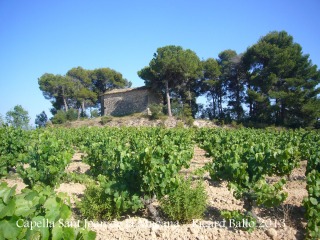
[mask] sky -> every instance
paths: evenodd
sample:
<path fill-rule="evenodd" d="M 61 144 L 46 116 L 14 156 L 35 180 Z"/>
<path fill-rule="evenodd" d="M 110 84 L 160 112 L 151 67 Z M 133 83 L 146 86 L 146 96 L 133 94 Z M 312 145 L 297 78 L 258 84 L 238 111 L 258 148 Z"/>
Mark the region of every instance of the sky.
<path fill-rule="evenodd" d="M 6 113 L 18 104 L 28 111 L 31 118 L 30 124 L 34 124 L 35 116 L 44 111 L 50 116 L 51 102 L 44 98 L 38 84 L 38 78 L 47 73 L 59 74 L 63 75 L 72 68 L 80 66 L 86 69 L 92 69 L 108 67 L 120 72 L 124 77 L 133 83 L 133 87 L 144 86 L 144 81 L 138 77 L 137 72 L 149 63 L 158 48 L 168 45 L 178 45 L 186 49 L 191 49 L 198 55 L 200 59 L 217 58 L 219 53 L 228 49 L 241 53 L 271 31 L 287 31 L 302 48 L 304 54 L 309 54 L 313 63 L 320 66 L 320 20 L 319 16 L 320 0 L 271 0 L 265 1 L 241 0 L 134 0 L 119 0 L 115 1 L 105 0 L 57 0 L 53 1 L 45 0 L 0 0 L 0 113 L 4 119 Z"/>

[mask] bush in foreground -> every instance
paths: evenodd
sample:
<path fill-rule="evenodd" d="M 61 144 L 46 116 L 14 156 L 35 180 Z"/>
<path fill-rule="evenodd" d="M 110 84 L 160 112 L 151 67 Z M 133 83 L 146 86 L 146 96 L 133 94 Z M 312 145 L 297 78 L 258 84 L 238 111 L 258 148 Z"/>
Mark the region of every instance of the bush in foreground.
<path fill-rule="evenodd" d="M 78 205 L 83 216 L 86 218 L 94 220 L 108 220 L 116 219 L 120 217 L 127 213 L 134 213 L 143 206 L 138 196 L 132 195 L 118 184 L 114 182 L 107 182 L 100 179 L 100 185 L 89 185 L 84 193 L 84 197 Z"/>
<path fill-rule="evenodd" d="M 7 183 L 0 183 L 0 207 L 1 211 L 0 218 L 0 239 L 54 239 L 73 239 L 94 240 L 96 237 L 96 233 L 87 229 L 80 227 L 74 228 L 67 225 L 70 223 L 71 211 L 70 207 L 63 202 L 67 200 L 61 194 L 57 196 L 53 189 L 47 186 L 47 187 L 36 186 L 32 189 L 25 189 L 19 194 L 15 193 L 16 186 L 12 188 L 8 187 Z"/>
<path fill-rule="evenodd" d="M 206 193 L 205 188 L 202 182 L 198 181 L 194 187 L 190 179 L 186 180 L 182 179 L 180 184 L 175 190 L 171 192 L 161 200 L 161 208 L 170 220 L 177 221 L 184 223 L 190 222 L 194 219 L 198 219 L 201 218 L 206 208 L 207 203 L 207 197 Z"/>

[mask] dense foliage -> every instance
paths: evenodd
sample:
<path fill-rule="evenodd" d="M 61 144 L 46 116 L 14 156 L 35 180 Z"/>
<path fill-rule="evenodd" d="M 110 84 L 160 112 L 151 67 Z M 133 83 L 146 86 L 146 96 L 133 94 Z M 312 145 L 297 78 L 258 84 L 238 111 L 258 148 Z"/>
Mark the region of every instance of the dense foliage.
<path fill-rule="evenodd" d="M 193 184 L 190 179 L 181 179 L 181 181 L 176 189 L 172 189 L 161 201 L 161 207 L 170 220 L 175 221 L 182 222 L 180 223 L 190 222 L 195 219 L 201 219 L 205 210 L 207 206 L 207 195 L 205 191 L 205 188 L 201 181 L 196 182 L 198 183 Z"/>
<path fill-rule="evenodd" d="M 88 240 L 95 239 L 95 233 L 80 227 L 74 228 L 69 219 L 71 215 L 71 211 L 70 207 L 66 205 L 61 197 L 57 196 L 55 192 L 49 187 L 44 188 L 38 186 L 31 190 L 26 188 L 21 194 L 15 194 L 15 187 L 12 188 L 8 187 L 6 183 L 1 183 L 0 188 L 0 239 L 7 239 L 11 240 L 18 239 L 40 239 L 44 240 L 51 239 L 55 240 L 66 239 L 79 239 Z"/>
<path fill-rule="evenodd" d="M 84 140 L 82 149 L 87 155 L 84 159 L 91 167 L 91 171 L 92 175 L 97 177 L 99 174 L 107 176 L 110 181 L 122 182 L 130 191 L 149 196 L 155 195 L 162 196 L 166 194 L 171 185 L 176 183 L 174 178 L 182 167 L 188 167 L 189 161 L 193 156 L 192 139 L 192 134 L 182 129 L 169 130 L 158 128 L 146 128 L 136 129 L 132 128 L 110 129 L 107 128 L 102 131 L 98 128 L 91 129 Z"/>
<path fill-rule="evenodd" d="M 308 220 L 307 227 L 307 238 L 310 239 L 319 239 L 320 237 L 320 219 L 319 215 L 320 209 L 320 172 L 315 170 L 312 170 L 307 176 L 307 185 L 308 197 L 304 199 L 304 205 L 306 208 L 306 216 Z"/>
<path fill-rule="evenodd" d="M 273 31 L 264 36 L 242 53 L 238 53 L 231 49 L 224 50 L 219 53 L 217 58 L 210 57 L 201 61 L 194 51 L 173 45 L 158 47 L 148 65 L 138 71 L 138 76 L 145 81 L 145 86 L 149 87 L 161 95 L 167 114 L 181 117 L 197 116 L 226 123 L 233 121 L 244 123 L 248 126 L 257 126 L 276 125 L 294 128 L 305 127 L 319 127 L 320 102 L 319 95 L 320 72 L 317 66 L 313 64 L 308 54 L 303 53 L 302 47 L 285 31 Z M 53 106 L 51 110 L 52 114 L 57 116 L 53 118 L 56 124 L 70 120 L 62 113 L 74 108 L 77 112 L 77 119 L 89 115 L 88 108 L 92 107 L 97 111 L 100 107 L 100 101 L 99 96 L 106 91 L 118 88 L 126 88 L 131 86 L 130 82 L 124 78 L 121 73 L 109 68 L 101 68 L 93 70 L 87 70 L 80 67 L 70 69 L 64 76 L 47 73 L 43 74 L 38 80 L 39 86 L 45 98 L 51 101 Z M 207 100 L 206 104 L 196 102 L 198 96 L 205 96 Z"/>
<path fill-rule="evenodd" d="M 26 141 L 30 136 L 30 132 L 27 132 L 21 129 L 8 126 L 0 127 L 0 176 L 4 176 L 8 174 L 8 172 L 12 171 L 14 167 L 18 165 L 19 161 L 20 163 L 27 152 L 27 146 Z"/>
<path fill-rule="evenodd" d="M 195 89 L 196 81 L 201 77 L 201 63 L 197 55 L 189 49 L 185 50 L 181 47 L 171 45 L 163 47 L 157 49 L 157 53 L 155 53 L 153 58 L 150 62 L 149 65 L 138 72 L 139 77 L 145 80 L 145 85 L 160 91 L 164 94 L 166 101 L 168 115 L 172 117 L 171 104 L 171 95 L 172 93 L 177 96 L 175 97 L 183 100 L 182 104 L 187 104 L 187 100 L 190 108 L 192 108 L 192 102 L 195 103 L 196 92 Z M 185 86 L 182 89 L 181 86 Z"/>
<path fill-rule="evenodd" d="M 41 128 L 31 131 L 24 130 L 3 125 L 0 129 L 0 146 L 1 176 L 17 171 L 28 186 L 26 192 L 33 191 L 32 195 L 48 194 L 49 187 L 54 187 L 64 179 L 65 169 L 76 148 L 84 153 L 83 161 L 90 165 L 89 177 L 81 178 L 88 186 L 79 207 L 83 217 L 99 220 L 108 220 L 135 213 L 144 208 L 149 208 L 153 200 L 159 199 L 166 217 L 188 223 L 193 217 L 200 217 L 205 207 L 205 196 L 201 185 L 194 186 L 179 177 L 179 172 L 183 167 L 188 168 L 192 157 L 194 144 L 200 145 L 213 160 L 206 166 L 213 180 L 225 180 L 236 198 L 243 200 L 245 212 L 222 212 L 223 216 L 240 220 L 246 217 L 255 222 L 255 208 L 259 206 L 272 207 L 282 203 L 288 194 L 283 191 L 283 187 L 294 168 L 298 167 L 301 160 L 308 160 L 306 176 L 308 196 L 304 201 L 308 222 L 306 235 L 310 238 L 319 237 L 319 202 L 320 138 L 318 132 L 302 130 L 278 130 L 272 129 L 258 130 L 241 128 L 237 130 L 180 128 L 169 129 L 159 128 L 81 128 L 75 129 L 53 128 Z M 11 192 L 3 201 L 2 209 L 11 209 L 6 199 L 15 197 L 12 190 L 3 185 L 0 194 Z M 13 210 L 0 211 L 6 214 L 3 224 L 10 224 Z M 277 182 L 270 182 L 269 176 L 278 176 L 283 177 Z M 16 198 L 25 198 L 25 195 L 20 195 Z M 26 233 L 16 232 L 19 236 Z M 11 234 L 5 230 L 3 234 Z"/>
<path fill-rule="evenodd" d="M 130 87 L 132 84 L 122 77 L 122 74 L 112 69 L 106 68 L 101 68 L 93 70 L 87 70 L 80 67 L 69 69 L 66 75 L 58 75 L 47 73 L 43 74 L 38 80 L 40 90 L 43 92 L 44 97 L 52 102 L 53 108 L 51 112 L 55 115 L 60 110 L 67 112 L 70 108 L 76 110 L 78 118 L 85 116 L 87 107 L 98 106 L 100 102 L 98 96 L 108 90 L 119 88 Z M 60 116 L 56 123 L 60 123 L 64 118 Z"/>
<path fill-rule="evenodd" d="M 249 71 L 247 83 L 247 101 L 249 105 L 251 118 L 265 122 L 295 127 L 312 125 L 316 121 L 319 116 L 320 102 L 317 96 L 319 89 L 320 75 L 316 65 L 313 65 L 309 59 L 309 56 L 302 53 L 302 47 L 293 41 L 293 37 L 283 31 L 281 32 L 272 32 L 262 38 L 255 44 L 249 48 L 243 57 L 244 65 L 247 71 Z"/>
<path fill-rule="evenodd" d="M 320 219 L 319 215 L 320 209 L 320 153 L 319 149 L 320 143 L 320 136 L 318 135 L 308 133 L 304 137 L 304 143 L 302 147 L 302 151 L 304 155 L 308 160 L 306 175 L 307 181 L 307 188 L 308 196 L 304 200 L 304 205 L 306 209 L 306 217 L 308 221 L 306 229 L 307 229 L 307 239 L 320 239 Z"/>
<path fill-rule="evenodd" d="M 140 70 L 138 74 L 145 82 L 145 84 L 164 94 L 168 108 L 169 117 L 171 114 L 170 99 L 174 108 L 188 106 L 192 109 L 193 117 L 197 112 L 200 117 L 212 119 L 222 119 L 228 122 L 232 120 L 248 123 L 273 124 L 297 128 L 298 127 L 316 126 L 319 120 L 320 101 L 318 95 L 320 91 L 319 85 L 320 81 L 320 73 L 316 65 L 313 65 L 307 54 L 303 54 L 301 46 L 293 41 L 293 37 L 284 31 L 278 32 L 274 31 L 264 36 L 255 44 L 250 47 L 242 54 L 238 54 L 234 51 L 229 49 L 221 52 L 217 59 L 209 58 L 199 64 L 199 60 L 191 54 L 191 49 L 184 50 L 178 46 L 166 46 L 158 49 L 148 66 Z M 208 98 L 207 106 L 196 105 L 194 98 L 200 95 L 204 95 Z"/>
<path fill-rule="evenodd" d="M 14 108 L 6 113 L 6 123 L 12 127 L 21 128 L 27 129 L 29 126 L 30 116 L 29 118 L 28 111 L 27 111 L 20 105 L 16 105 Z"/>
<path fill-rule="evenodd" d="M 286 178 L 281 178 L 278 182 L 272 183 L 267 181 L 267 176 L 278 176 L 282 177 L 289 176 L 294 168 L 298 166 L 300 160 L 307 159 L 315 154 L 319 154 L 319 145 L 311 140 L 317 137 L 317 132 L 307 132 L 303 130 L 295 131 L 254 130 L 250 129 L 231 130 L 215 129 L 202 129 L 198 132 L 197 137 L 201 147 L 207 151 L 208 155 L 212 157 L 213 161 L 207 167 L 212 179 L 227 181 L 229 188 L 233 190 L 233 194 L 235 198 L 243 200 L 244 204 L 245 214 L 255 217 L 255 207 L 259 206 L 268 207 L 273 207 L 282 203 L 286 199 L 287 193 L 283 192 L 283 187 L 286 182 Z"/>
<path fill-rule="evenodd" d="M 39 134 L 36 137 L 28 146 L 29 150 L 25 157 L 24 162 L 30 165 L 25 169 L 23 165 L 19 167 L 19 171 L 20 175 L 25 183 L 31 187 L 40 182 L 46 185 L 55 186 L 63 175 L 65 174 L 64 170 L 67 165 L 70 161 L 74 152 L 72 146 L 68 146 L 65 140 L 60 138 L 60 136 L 53 134 L 48 131 L 38 131 Z"/>
<path fill-rule="evenodd" d="M 181 129 L 169 130 L 158 128 L 146 128 L 136 129 L 132 128 L 112 129 L 105 128 L 102 132 L 99 128 L 87 130 L 83 129 L 85 136 L 80 142 L 82 151 L 87 154 L 84 161 L 90 165 L 90 172 L 99 182 L 99 187 L 96 186 L 88 188 L 86 192 L 86 203 L 83 203 L 81 208 L 86 216 L 91 217 L 90 213 L 95 205 L 99 208 L 108 219 L 122 215 L 128 211 L 135 212 L 143 206 L 142 202 L 155 196 L 159 199 L 170 191 L 178 186 L 179 181 L 177 177 L 180 169 L 189 166 L 189 162 L 193 155 L 193 149 L 192 134 Z M 98 204 L 102 198 L 106 200 L 103 205 Z M 96 200 L 96 204 L 86 204 Z M 90 208 L 85 210 L 84 204 Z M 102 194 L 95 194 L 93 190 Z"/>
<path fill-rule="evenodd" d="M 132 193 L 123 185 L 114 181 L 107 181 L 107 178 L 100 176 L 99 179 L 99 185 L 93 184 L 89 184 L 86 189 L 84 195 L 83 199 L 78 204 L 82 215 L 88 219 L 97 220 L 105 220 L 110 221 L 121 217 L 127 214 L 131 214 L 136 212 L 144 207 L 143 204 L 138 195 Z"/>
<path fill-rule="evenodd" d="M 36 116 L 35 123 L 38 128 L 45 127 L 47 123 L 48 119 L 47 115 L 46 115 L 45 111 L 43 111 L 38 115 Z"/>

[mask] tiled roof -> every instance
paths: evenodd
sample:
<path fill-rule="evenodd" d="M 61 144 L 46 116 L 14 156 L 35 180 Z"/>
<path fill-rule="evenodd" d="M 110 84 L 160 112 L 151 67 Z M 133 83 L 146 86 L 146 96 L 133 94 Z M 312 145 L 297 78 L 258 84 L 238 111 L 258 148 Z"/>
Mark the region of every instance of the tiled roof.
<path fill-rule="evenodd" d="M 142 90 L 147 89 L 147 88 L 143 86 L 144 87 L 132 88 L 119 89 L 115 89 L 108 91 L 107 91 L 103 94 L 102 95 L 112 94 L 117 93 L 121 93 L 137 90 Z"/>

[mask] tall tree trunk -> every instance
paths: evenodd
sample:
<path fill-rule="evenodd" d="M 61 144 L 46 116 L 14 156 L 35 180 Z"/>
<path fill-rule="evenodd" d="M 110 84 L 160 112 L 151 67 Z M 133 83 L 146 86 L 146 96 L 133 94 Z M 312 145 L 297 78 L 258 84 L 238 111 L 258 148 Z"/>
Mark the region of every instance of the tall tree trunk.
<path fill-rule="evenodd" d="M 166 80 L 165 83 L 166 92 L 167 104 L 168 116 L 171 117 L 172 115 L 171 108 L 170 97 L 168 84 L 168 80 Z"/>
<path fill-rule="evenodd" d="M 78 108 L 78 118 L 77 118 L 79 121 L 80 117 L 81 110 L 80 109 L 82 108 Z"/>
<path fill-rule="evenodd" d="M 280 100 L 281 105 L 280 114 L 280 123 L 283 124 L 285 123 L 286 113 L 286 106 L 284 102 L 282 101 L 284 100 Z"/>
<path fill-rule="evenodd" d="M 212 98 L 213 110 L 213 117 L 215 120 L 216 116 L 216 103 L 214 94 L 212 94 Z"/>
<path fill-rule="evenodd" d="M 188 92 L 189 96 L 189 104 L 191 110 L 192 108 L 192 103 L 191 99 L 192 101 L 191 94 L 190 85 L 189 87 L 189 94 Z"/>
<path fill-rule="evenodd" d="M 65 109 L 66 113 L 68 111 L 68 107 L 65 95 L 65 91 L 64 87 L 61 88 L 62 94 L 61 95 L 62 97 Z"/>
<path fill-rule="evenodd" d="M 222 113 L 222 97 L 220 94 L 218 97 L 218 105 L 219 119 L 221 117 Z"/>
<path fill-rule="evenodd" d="M 68 110 L 68 106 L 65 98 L 63 95 L 63 101 L 66 113 Z"/>
<path fill-rule="evenodd" d="M 82 111 L 84 114 L 85 110 L 85 100 L 83 100 L 81 104 Z"/>
<path fill-rule="evenodd" d="M 252 103 L 252 99 L 250 98 L 248 98 L 249 108 L 249 117 L 252 118 L 253 108 Z M 249 80 L 247 80 L 248 85 L 248 89 L 251 90 L 251 87 L 249 83 Z"/>
<path fill-rule="evenodd" d="M 239 81 L 238 83 L 237 81 L 236 96 L 236 109 L 237 117 L 237 121 L 241 121 L 240 120 L 242 114 L 241 107 L 240 90 Z"/>
<path fill-rule="evenodd" d="M 275 106 L 276 106 L 278 107 L 279 105 L 279 109 L 276 109 L 275 112 L 275 117 L 276 117 L 275 121 L 276 125 L 280 125 L 280 110 L 281 112 L 279 104 L 279 100 L 277 97 L 275 100 Z"/>

